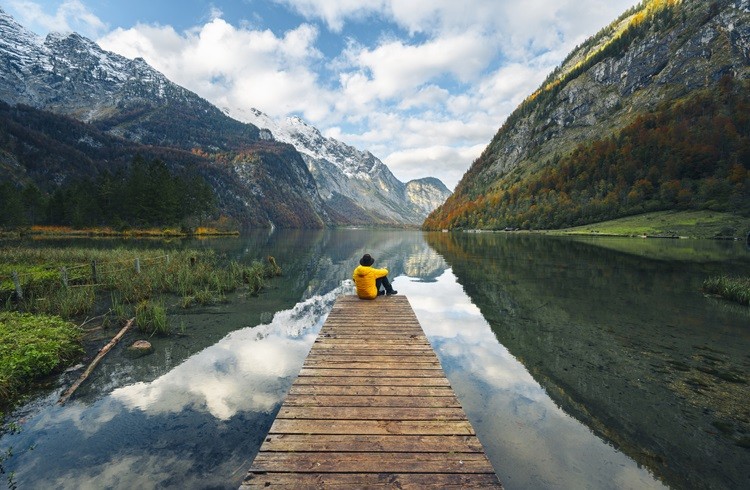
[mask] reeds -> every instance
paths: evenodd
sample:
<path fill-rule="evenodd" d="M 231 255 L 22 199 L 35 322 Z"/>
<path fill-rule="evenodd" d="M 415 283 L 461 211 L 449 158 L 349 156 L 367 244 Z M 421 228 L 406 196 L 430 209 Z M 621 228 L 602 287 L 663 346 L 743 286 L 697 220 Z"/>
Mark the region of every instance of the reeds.
<path fill-rule="evenodd" d="M 726 299 L 734 301 L 744 305 L 750 305 L 750 277 L 715 276 L 705 280 L 703 284 L 704 291 L 711 294 L 716 294 Z"/>
<path fill-rule="evenodd" d="M 171 327 L 167 317 L 167 312 L 163 302 L 158 302 L 145 300 L 138 303 L 135 309 L 135 321 L 140 331 L 152 335 L 169 335 L 171 332 Z"/>
<path fill-rule="evenodd" d="M 97 294 L 110 293 L 111 311 L 120 319 L 129 306 L 167 295 L 176 295 L 181 298 L 176 304 L 185 308 L 195 305 L 204 305 L 224 302 L 228 293 L 244 287 L 250 295 L 257 295 L 266 285 L 266 280 L 282 272 L 271 257 L 267 265 L 257 260 L 248 266 L 235 261 L 225 262 L 211 250 L 118 249 L 8 247 L 4 252 L 5 261 L 0 267 L 0 302 L 5 308 L 35 313 L 58 314 L 67 319 L 88 313 L 94 308 Z M 11 272 L 17 272 L 23 289 L 23 298 L 16 298 Z"/>

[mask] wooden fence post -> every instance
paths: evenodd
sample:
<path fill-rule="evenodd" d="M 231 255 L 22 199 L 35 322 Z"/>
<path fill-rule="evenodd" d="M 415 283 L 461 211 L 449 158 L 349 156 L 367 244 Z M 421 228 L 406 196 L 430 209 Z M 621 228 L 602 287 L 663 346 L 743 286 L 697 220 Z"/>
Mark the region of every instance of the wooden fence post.
<path fill-rule="evenodd" d="M 135 260 L 135 272 L 138 274 L 142 273 L 141 272 L 140 265 L 140 261 L 138 257 L 136 257 Z"/>
<path fill-rule="evenodd" d="M 97 267 L 96 260 L 92 260 L 91 262 L 91 266 L 92 280 L 93 284 L 98 284 L 98 280 Z"/>
<path fill-rule="evenodd" d="M 61 275 L 61 279 L 64 287 L 67 289 L 68 287 L 68 274 L 66 269 L 67 268 L 63 266 L 60 270 Z"/>
<path fill-rule="evenodd" d="M 12 274 L 15 290 L 16 299 L 20 301 L 21 300 L 23 299 L 23 295 L 21 286 L 17 271 L 13 271 Z"/>

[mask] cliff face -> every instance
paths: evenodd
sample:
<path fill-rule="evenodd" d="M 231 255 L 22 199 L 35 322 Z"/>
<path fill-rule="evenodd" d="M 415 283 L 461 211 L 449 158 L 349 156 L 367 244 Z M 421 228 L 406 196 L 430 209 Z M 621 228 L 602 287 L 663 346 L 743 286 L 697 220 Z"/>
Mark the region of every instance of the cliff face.
<path fill-rule="evenodd" d="M 740 0 L 709 2 L 694 0 L 651 0 L 628 12 L 570 54 L 560 67 L 507 120 L 459 184 L 454 195 L 430 218 L 434 224 L 446 222 L 442 218 L 491 189 L 507 188 L 511 179 L 522 184 L 524 177 L 588 142 L 614 134 L 620 129 L 665 102 L 689 99 L 697 91 L 715 88 L 724 76 L 746 81 L 750 76 L 750 0 Z"/>

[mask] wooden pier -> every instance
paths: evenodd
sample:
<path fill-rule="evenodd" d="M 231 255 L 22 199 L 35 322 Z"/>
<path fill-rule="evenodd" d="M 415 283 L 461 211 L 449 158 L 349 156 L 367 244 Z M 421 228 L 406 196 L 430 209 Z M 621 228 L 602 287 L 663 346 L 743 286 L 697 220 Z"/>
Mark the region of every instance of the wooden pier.
<path fill-rule="evenodd" d="M 406 297 L 396 295 L 365 302 L 353 296 L 342 296 L 336 302 L 257 455 L 241 489 L 277 487 L 296 488 L 502 488 L 500 483 L 449 383 Z"/>

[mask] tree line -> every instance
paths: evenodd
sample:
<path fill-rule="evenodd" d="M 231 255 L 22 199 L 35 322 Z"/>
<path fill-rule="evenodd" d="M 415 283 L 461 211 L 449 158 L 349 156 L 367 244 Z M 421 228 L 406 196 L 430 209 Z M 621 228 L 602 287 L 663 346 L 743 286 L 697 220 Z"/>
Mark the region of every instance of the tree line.
<path fill-rule="evenodd" d="M 0 227 L 13 228 L 34 225 L 56 225 L 77 227 L 111 226 L 117 229 L 137 227 L 176 225 L 188 226 L 198 224 L 215 210 L 216 198 L 210 185 L 200 175 L 171 171 L 163 161 L 157 160 L 148 161 L 137 155 L 129 166 L 115 170 L 102 172 L 97 176 L 79 179 L 64 183 L 50 192 L 44 192 L 33 182 L 20 187 L 8 182 L 0 183 Z"/>
<path fill-rule="evenodd" d="M 521 176 L 522 168 L 505 176 L 487 193 L 432 214 L 424 224 L 427 229 L 453 228 L 501 229 L 511 227 L 530 229 L 554 229 L 586 224 L 647 212 L 672 209 L 705 209 L 750 215 L 750 82 L 724 77 L 716 87 L 695 94 L 684 100 L 669 103 L 650 113 L 640 115 L 618 134 L 581 145 L 567 156 L 555 156 L 530 175 Z"/>

